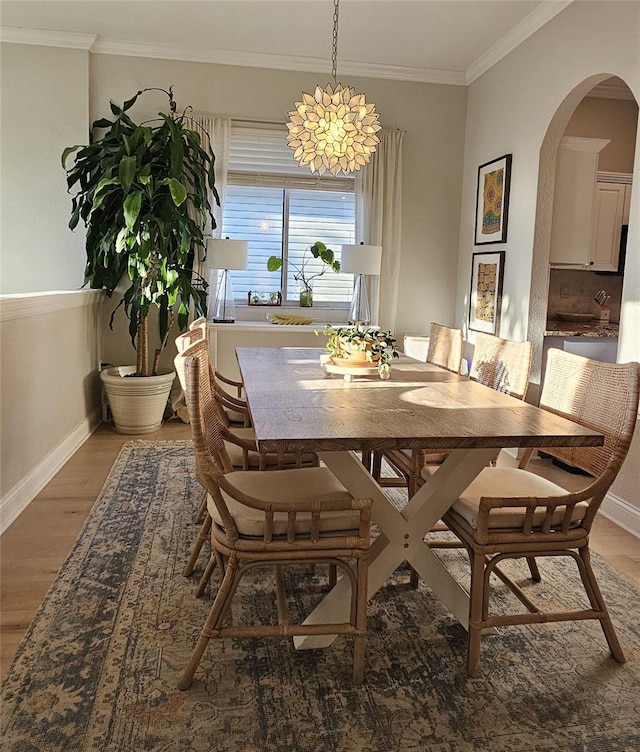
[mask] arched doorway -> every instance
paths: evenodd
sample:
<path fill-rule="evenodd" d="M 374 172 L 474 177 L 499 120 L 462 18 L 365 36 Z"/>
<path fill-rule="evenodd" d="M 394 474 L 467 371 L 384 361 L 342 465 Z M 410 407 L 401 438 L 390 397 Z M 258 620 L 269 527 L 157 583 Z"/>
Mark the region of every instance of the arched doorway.
<path fill-rule="evenodd" d="M 540 384 L 543 365 L 544 340 L 547 320 L 550 271 L 549 263 L 554 189 L 558 148 L 573 115 L 586 97 L 601 90 L 620 93 L 623 87 L 634 102 L 637 121 L 637 103 L 625 83 L 609 74 L 598 74 L 585 79 L 568 94 L 559 106 L 550 123 L 544 138 L 540 151 L 536 214 L 528 324 L 528 338 L 533 345 L 532 388 Z M 596 135 L 574 133 L 570 135 Z M 599 133 L 599 137 L 605 137 L 604 133 Z M 627 172 L 632 173 L 632 165 Z M 532 394 L 532 399 L 536 398 L 537 394 Z"/>

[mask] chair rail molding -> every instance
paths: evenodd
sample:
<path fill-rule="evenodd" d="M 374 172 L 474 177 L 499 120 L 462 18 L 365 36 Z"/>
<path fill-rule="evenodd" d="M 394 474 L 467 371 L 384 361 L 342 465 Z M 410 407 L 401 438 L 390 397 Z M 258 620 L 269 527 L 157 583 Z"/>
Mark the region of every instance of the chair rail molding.
<path fill-rule="evenodd" d="M 100 290 L 76 290 L 74 291 L 54 291 L 0 295 L 0 322 L 31 316 L 41 315 L 74 308 L 93 305 L 104 297 L 104 293 Z"/>

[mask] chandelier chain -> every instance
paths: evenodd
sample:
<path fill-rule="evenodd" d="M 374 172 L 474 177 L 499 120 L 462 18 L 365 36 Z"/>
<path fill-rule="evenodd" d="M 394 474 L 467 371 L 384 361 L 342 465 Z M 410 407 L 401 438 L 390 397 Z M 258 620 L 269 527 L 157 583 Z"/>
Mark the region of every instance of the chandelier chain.
<path fill-rule="evenodd" d="M 337 57 L 338 35 L 339 2 L 339 0 L 334 0 L 333 29 L 332 54 L 332 77 L 335 85 L 337 81 Z"/>

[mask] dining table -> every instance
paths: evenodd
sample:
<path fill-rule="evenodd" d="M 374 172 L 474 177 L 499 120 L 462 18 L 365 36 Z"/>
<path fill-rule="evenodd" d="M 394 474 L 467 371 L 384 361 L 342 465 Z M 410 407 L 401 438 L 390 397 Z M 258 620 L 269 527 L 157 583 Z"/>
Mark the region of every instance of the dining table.
<path fill-rule="evenodd" d="M 323 348 L 238 347 L 236 353 L 258 449 L 282 454 L 315 452 L 355 498 L 373 498 L 373 520 L 379 533 L 371 545 L 367 596 L 371 598 L 403 562 L 408 562 L 460 623 L 467 628 L 469 595 L 425 542 L 425 536 L 475 477 L 504 449 L 603 445 L 604 435 L 560 416 L 499 392 L 453 372 L 403 356 L 393 360 L 387 379 L 375 374 L 347 379 L 326 373 L 321 364 L 327 357 Z M 449 451 L 445 462 L 400 509 L 374 479 L 360 457 L 376 450 L 421 448 Z M 349 580 L 340 579 L 304 621 L 305 625 L 346 618 L 350 600 Z M 323 634 L 293 638 L 297 649 L 328 647 L 334 638 Z"/>

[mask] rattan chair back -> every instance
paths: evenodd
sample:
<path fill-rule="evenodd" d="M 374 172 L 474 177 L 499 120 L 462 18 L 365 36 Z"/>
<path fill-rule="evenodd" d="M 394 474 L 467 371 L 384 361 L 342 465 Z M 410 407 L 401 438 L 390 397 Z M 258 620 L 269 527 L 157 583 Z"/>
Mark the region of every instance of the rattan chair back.
<path fill-rule="evenodd" d="M 570 447 L 548 448 L 543 451 L 568 464 L 579 468 L 596 477 L 606 475 L 606 479 L 615 477 L 628 451 L 637 419 L 638 393 L 638 363 L 623 364 L 599 362 L 556 349 L 549 349 L 540 407 L 568 418 L 604 434 L 605 440 L 603 447 Z"/>
<path fill-rule="evenodd" d="M 520 399 L 524 399 L 528 387 L 531 364 L 532 345 L 529 341 L 520 342 L 508 340 L 484 333 L 477 333 L 474 355 L 469 375 L 470 378 L 497 391 L 509 394 Z"/>
<path fill-rule="evenodd" d="M 429 343 L 427 357 L 427 362 L 457 373 L 460 371 L 462 357 L 463 335 L 461 330 L 447 327 L 437 323 L 432 322 L 430 328 Z"/>

